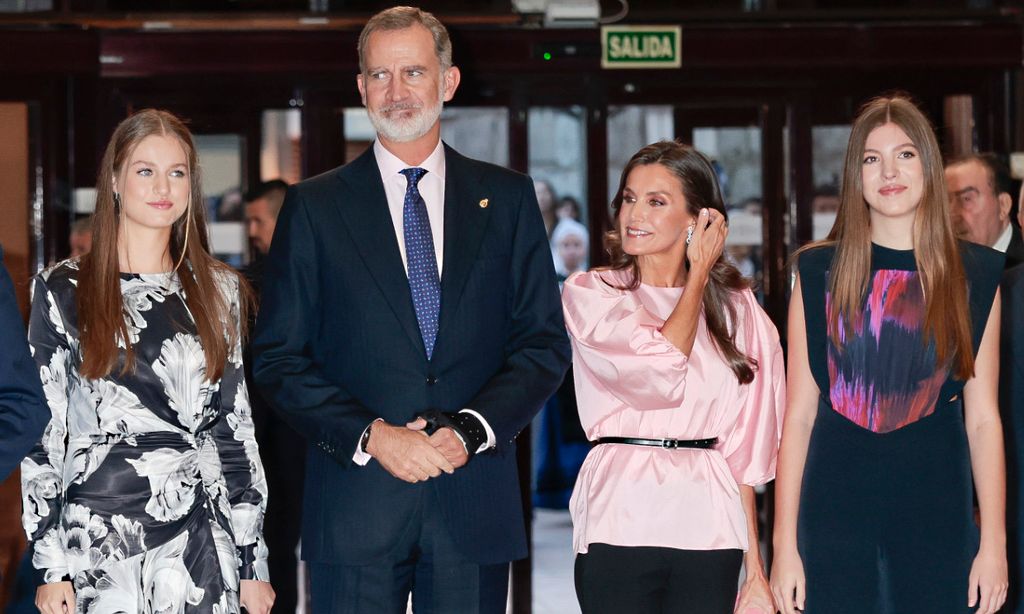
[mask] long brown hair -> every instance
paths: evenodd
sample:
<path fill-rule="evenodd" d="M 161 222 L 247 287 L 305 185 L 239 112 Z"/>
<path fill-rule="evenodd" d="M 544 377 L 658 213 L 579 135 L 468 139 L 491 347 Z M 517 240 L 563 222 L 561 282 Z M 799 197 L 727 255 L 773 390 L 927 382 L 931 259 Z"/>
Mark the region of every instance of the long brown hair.
<path fill-rule="evenodd" d="M 674 141 L 661 141 L 645 146 L 633 155 L 622 171 L 619 187 L 612 203 L 613 229 L 605 234 L 605 248 L 610 257 L 610 268 L 614 270 L 630 270 L 632 280 L 624 289 L 635 290 L 641 282 L 641 273 L 636 257 L 624 252 L 617 220 L 622 206 L 623 194 L 629 174 L 637 167 L 655 164 L 661 165 L 679 180 L 689 213 L 696 218 L 702 208 L 714 209 L 728 219 L 715 171 L 710 161 L 693 147 Z M 712 342 L 742 385 L 753 381 L 757 361 L 739 351 L 735 343 L 737 313 L 729 294 L 750 288 L 750 282 L 721 254 L 712 266 L 702 299 L 705 319 Z"/>
<path fill-rule="evenodd" d="M 196 150 L 191 134 L 182 121 L 167 111 L 146 109 L 129 116 L 117 126 L 108 144 L 101 162 L 97 182 L 97 197 L 92 234 L 92 250 L 81 258 L 77 298 L 83 358 L 80 373 L 89 378 L 101 378 L 110 374 L 119 359 L 118 340 L 123 342 L 125 353 L 121 374 L 133 370 L 135 357 L 126 326 L 124 305 L 120 287 L 118 247 L 120 205 L 115 204 L 115 187 L 112 182 L 113 177 L 120 176 L 133 151 L 144 138 L 154 135 L 171 136 L 179 141 L 186 154 L 190 183 L 189 204 L 184 214 L 172 225 L 169 249 L 172 260 L 178 264 L 177 273 L 184 292 L 186 306 L 191 314 L 205 354 L 207 380 L 213 383 L 220 378 L 232 347 L 238 341 L 235 319 L 243 330 L 246 325 L 251 293 L 244 279 L 231 268 L 212 257 L 209 250 L 206 217 Z M 240 313 L 231 313 L 230 297 L 224 294 L 220 280 L 238 278 Z"/>
<path fill-rule="evenodd" d="M 805 246 L 796 255 L 816 246 L 835 245 L 828 286 L 832 298 L 828 319 L 828 330 L 833 343 L 840 348 L 840 321 L 847 335 L 852 334 L 853 321 L 859 317 L 871 274 L 871 235 L 869 209 L 863 194 L 862 168 L 866 140 L 871 131 L 887 123 L 893 123 L 905 132 L 917 149 L 922 164 L 924 185 L 914 224 L 913 237 L 914 255 L 926 302 L 923 330 L 927 341 L 934 340 L 938 364 L 950 364 L 955 376 L 966 381 L 973 375 L 974 367 L 966 279 L 959 248 L 952 229 L 941 153 L 931 123 L 906 95 L 897 93 L 872 99 L 863 106 L 853 123 L 846 154 L 840 202 L 835 223 L 826 240 Z"/>

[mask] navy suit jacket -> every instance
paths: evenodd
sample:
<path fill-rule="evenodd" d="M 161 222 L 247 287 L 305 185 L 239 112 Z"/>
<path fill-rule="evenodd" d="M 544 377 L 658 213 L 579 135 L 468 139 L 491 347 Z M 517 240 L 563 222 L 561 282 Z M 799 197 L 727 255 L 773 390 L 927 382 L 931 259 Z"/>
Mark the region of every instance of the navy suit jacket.
<path fill-rule="evenodd" d="M 464 556 L 483 565 L 523 558 L 527 552 L 514 439 L 561 382 L 571 356 L 550 251 L 530 178 L 500 167 L 466 158 L 445 145 L 444 256 L 439 330 L 432 359 L 427 360 L 373 148 L 347 165 L 289 188 L 266 264 L 262 302 L 253 343 L 255 379 L 267 399 L 309 442 L 303 518 L 303 559 L 321 562 L 362 565 L 385 556 L 407 529 L 425 488 L 435 488 L 449 529 Z M 428 408 L 454 412 L 468 407 L 481 413 L 496 434 L 497 448 L 475 456 L 466 466 L 423 483 L 409 484 L 390 475 L 375 461 L 360 467 L 351 460 L 365 427 L 377 418 L 400 426 Z"/>
<path fill-rule="evenodd" d="M 1024 264 L 1024 237 L 1021 229 L 1011 222 L 1011 240 L 1006 252 L 1006 256 L 1005 267 L 1007 270 L 1021 264 Z"/>
<path fill-rule="evenodd" d="M 1007 511 L 1008 551 L 1010 566 L 1011 594 L 1006 610 L 1013 612 L 1024 612 L 1024 601 L 1020 584 L 1024 577 L 1024 489 L 1022 481 L 1024 477 L 1024 264 L 1019 264 L 1004 273 L 1001 287 L 1002 297 L 1000 352 L 1000 382 L 999 386 L 1000 406 L 1003 419 L 1007 461 Z"/>
<path fill-rule="evenodd" d="M 0 482 L 6 478 L 39 440 L 51 416 L 44 398 L 37 368 L 29 353 L 26 330 L 22 317 L 19 311 L 12 281 L 2 262 L 3 251 L 0 247 Z"/>

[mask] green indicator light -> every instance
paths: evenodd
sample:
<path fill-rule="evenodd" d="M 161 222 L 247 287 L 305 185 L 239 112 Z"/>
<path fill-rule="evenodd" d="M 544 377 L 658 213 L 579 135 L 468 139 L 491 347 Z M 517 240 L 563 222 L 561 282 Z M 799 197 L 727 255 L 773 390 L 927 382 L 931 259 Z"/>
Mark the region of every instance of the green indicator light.
<path fill-rule="evenodd" d="M 552 56 L 553 55 L 549 52 L 544 52 L 543 57 L 544 60 L 551 60 Z"/>

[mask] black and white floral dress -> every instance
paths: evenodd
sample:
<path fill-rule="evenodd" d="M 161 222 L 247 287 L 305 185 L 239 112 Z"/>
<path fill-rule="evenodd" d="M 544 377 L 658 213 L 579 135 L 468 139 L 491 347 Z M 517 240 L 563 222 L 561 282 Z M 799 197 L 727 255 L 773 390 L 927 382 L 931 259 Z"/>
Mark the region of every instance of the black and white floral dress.
<path fill-rule="evenodd" d="M 39 584 L 70 580 L 76 592 L 77 613 L 238 613 L 239 579 L 268 580 L 262 525 L 267 496 L 264 475 L 256 444 L 243 371 L 240 344 L 235 343 L 219 382 L 206 382 L 205 357 L 177 275 L 120 275 L 128 332 L 135 355 L 135 370 L 120 374 L 124 354 L 109 376 L 94 381 L 80 375 L 81 353 L 76 302 L 78 263 L 69 259 L 34 278 L 29 340 L 52 416 L 42 440 L 22 463 L 23 519 Z M 238 325 L 238 281 L 224 275 L 220 288 L 230 300 L 233 327 Z"/>

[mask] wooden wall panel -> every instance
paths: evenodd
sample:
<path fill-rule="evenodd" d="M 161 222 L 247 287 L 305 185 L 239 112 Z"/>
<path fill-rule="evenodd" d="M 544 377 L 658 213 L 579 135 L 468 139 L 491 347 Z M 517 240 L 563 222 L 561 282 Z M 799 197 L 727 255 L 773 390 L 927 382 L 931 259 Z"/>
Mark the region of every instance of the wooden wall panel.
<path fill-rule="evenodd" d="M 28 232 L 29 162 L 28 106 L 23 103 L 0 103 L 0 165 L 0 201 L 0 243 L 4 250 L 4 262 L 14 281 L 23 315 L 27 315 L 28 297 L 27 284 L 29 276 L 29 236 Z M 20 526 L 20 475 L 16 472 L 0 485 L 0 610 L 11 592 L 16 569 L 26 545 Z"/>
<path fill-rule="evenodd" d="M 0 192 L 0 241 L 4 251 L 4 262 L 13 279 L 23 313 L 27 315 L 30 244 L 28 227 L 29 215 L 29 160 L 28 107 L 25 103 L 0 103 L 0 134 L 5 135 L 0 141 L 0 185 L 5 186 Z"/>

